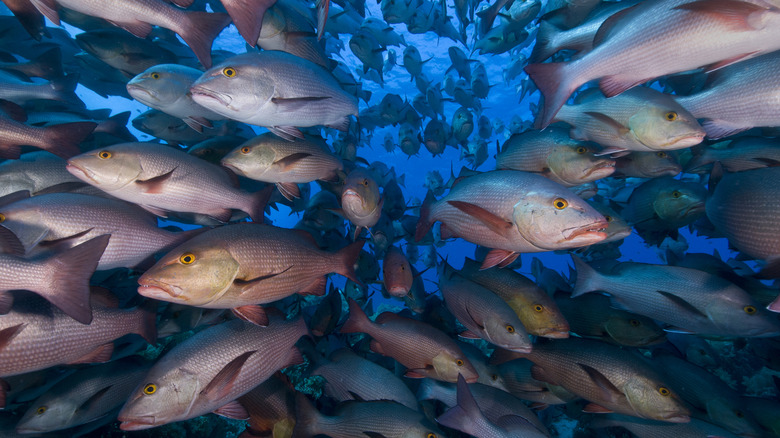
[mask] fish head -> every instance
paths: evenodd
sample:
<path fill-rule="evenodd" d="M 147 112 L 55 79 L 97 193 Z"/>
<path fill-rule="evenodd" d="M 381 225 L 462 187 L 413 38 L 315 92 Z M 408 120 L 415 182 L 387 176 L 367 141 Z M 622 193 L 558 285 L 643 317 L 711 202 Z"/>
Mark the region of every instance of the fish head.
<path fill-rule="evenodd" d="M 602 243 L 612 242 L 621 240 L 629 236 L 632 231 L 632 227 L 620 216 L 614 210 L 607 206 L 597 203 L 590 203 L 598 212 L 602 214 L 607 222 L 607 227 L 605 230 L 607 237 Z"/>
<path fill-rule="evenodd" d="M 675 181 L 659 191 L 653 203 L 654 210 L 660 219 L 667 222 L 676 228 L 686 224 L 691 223 L 700 217 L 705 213 L 705 202 L 707 195 L 705 188 L 698 184 L 680 182 L 669 178 L 670 182 Z"/>
<path fill-rule="evenodd" d="M 568 186 L 574 186 L 604 178 L 611 175 L 615 170 L 615 160 L 607 157 L 596 157 L 592 149 L 582 144 L 566 144 L 555 148 L 547 159 L 547 166 L 554 175 Z"/>
<path fill-rule="evenodd" d="M 257 113 L 264 107 L 270 104 L 275 91 L 274 85 L 266 71 L 267 66 L 260 65 L 256 57 L 257 53 L 249 53 L 229 58 L 208 70 L 191 85 L 190 92 L 194 102 L 223 116 L 239 120 L 244 116 Z"/>
<path fill-rule="evenodd" d="M 176 367 L 162 374 L 156 373 L 153 369 L 140 385 L 135 389 L 122 409 L 119 413 L 120 429 L 127 431 L 146 429 L 185 419 L 198 397 L 199 393 L 202 389 L 201 384 L 196 373 L 183 367 Z"/>
<path fill-rule="evenodd" d="M 729 287 L 718 292 L 717 299 L 710 300 L 703 310 L 709 320 L 725 334 L 733 332 L 737 327 L 741 336 L 762 337 L 770 337 L 780 335 L 780 324 L 774 313 L 768 310 L 753 299 L 742 289 L 734 285 L 730 285 Z"/>
<path fill-rule="evenodd" d="M 65 397 L 51 398 L 44 397 L 39 398 L 24 414 L 22 418 L 16 426 L 16 431 L 21 434 L 44 433 L 52 431 L 60 430 L 72 424 L 74 414 L 79 407 L 73 399 Z"/>
<path fill-rule="evenodd" d="M 452 383 L 457 382 L 459 373 L 463 376 L 469 384 L 477 381 L 478 377 L 478 373 L 474 366 L 463 353 L 459 351 L 455 352 L 442 349 L 432 360 L 432 365 L 438 380 L 446 381 Z"/>
<path fill-rule="evenodd" d="M 760 437 L 764 435 L 751 413 L 741 408 L 739 399 L 715 397 L 706 401 L 706 411 L 710 419 L 717 421 L 717 424 L 732 432 L 737 435 L 744 437 Z"/>
<path fill-rule="evenodd" d="M 221 297 L 234 283 L 239 274 L 240 266 L 228 249 L 220 245 L 215 239 L 204 233 L 184 243 L 167 254 L 138 279 L 138 293 L 147 297 L 170 302 L 176 302 L 193 306 L 205 305 Z"/>
<path fill-rule="evenodd" d="M 690 421 L 690 411 L 685 406 L 677 394 L 666 384 L 648 376 L 636 374 L 629 379 L 623 387 L 623 391 L 631 408 L 639 417 L 675 423 L 686 423 Z"/>
<path fill-rule="evenodd" d="M 531 342 L 525 329 L 519 320 L 513 321 L 508 318 L 502 318 L 497 311 L 490 315 L 487 319 L 483 321 L 484 329 L 487 334 L 490 343 L 511 351 L 522 353 L 529 353 L 532 349 Z"/>
<path fill-rule="evenodd" d="M 622 345 L 633 346 L 644 346 L 663 342 L 665 338 L 665 332 L 651 319 L 643 316 L 630 314 L 626 312 L 618 311 L 612 313 L 604 324 L 604 328 L 607 333 L 612 339 Z"/>
<path fill-rule="evenodd" d="M 254 139 L 240 145 L 229 153 L 222 159 L 221 164 L 241 175 L 245 176 L 251 174 L 253 179 L 263 181 L 262 176 L 270 170 L 276 160 L 276 153 L 271 145 Z M 275 181 L 265 181 L 268 182 L 277 182 Z"/>
<path fill-rule="evenodd" d="M 509 305 L 516 313 L 528 332 L 534 335 L 539 336 L 558 339 L 563 338 L 568 338 L 570 327 L 568 322 L 553 301 L 545 302 L 539 299 L 529 299 L 523 294 L 519 294 L 508 301 Z M 536 293 L 527 295 L 532 298 Z"/>
<path fill-rule="evenodd" d="M 347 216 L 350 220 L 369 217 L 377 213 L 379 204 L 381 196 L 378 185 L 376 181 L 366 169 L 357 169 L 350 172 L 345 181 L 341 196 L 342 206 Z"/>
<path fill-rule="evenodd" d="M 655 151 L 653 152 L 632 152 L 631 158 L 636 168 L 644 175 L 649 177 L 674 176 L 678 174 L 682 171 L 682 167 L 679 163 L 674 155 L 665 151 Z"/>
<path fill-rule="evenodd" d="M 670 150 L 687 148 L 701 143 L 707 133 L 692 115 L 678 104 L 671 102 L 655 103 L 649 100 L 646 105 L 642 106 L 629 120 L 628 126 L 636 138 L 648 148 L 656 150 Z"/>
<path fill-rule="evenodd" d="M 561 186 L 559 188 L 547 187 L 527 192 L 513 208 L 513 222 L 521 236 L 536 247 L 547 250 L 575 248 L 594 244 L 602 241 L 608 236 L 604 231 L 608 225 L 606 219 L 585 201 Z"/>
<path fill-rule="evenodd" d="M 159 64 L 150 68 L 132 78 L 126 85 L 128 93 L 135 99 L 148 106 L 155 107 L 162 105 L 169 105 L 187 93 L 192 83 L 201 73 L 194 69 L 199 74 L 195 75 L 180 72 L 182 66 L 170 64 Z"/>
<path fill-rule="evenodd" d="M 141 152 L 134 150 L 130 147 L 126 148 L 117 145 L 98 149 L 81 154 L 69 159 L 66 169 L 77 178 L 104 191 L 109 192 L 121 189 L 143 178 L 143 168 L 141 160 Z"/>
<path fill-rule="evenodd" d="M 394 247 L 389 247 L 383 265 L 383 279 L 385 287 L 390 295 L 397 296 L 404 296 L 410 291 L 414 280 L 412 269 L 409 262 L 401 251 Z"/>

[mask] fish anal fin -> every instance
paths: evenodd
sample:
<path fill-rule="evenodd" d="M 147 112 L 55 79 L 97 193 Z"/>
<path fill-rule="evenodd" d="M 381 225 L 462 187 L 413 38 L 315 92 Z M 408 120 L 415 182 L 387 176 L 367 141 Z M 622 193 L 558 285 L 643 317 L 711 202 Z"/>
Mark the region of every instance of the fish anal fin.
<path fill-rule="evenodd" d="M 280 192 L 286 199 L 291 201 L 297 198 L 300 198 L 301 196 L 300 190 L 297 184 L 292 182 L 284 183 L 280 182 L 275 184 L 277 188 Z"/>
<path fill-rule="evenodd" d="M 245 305 L 232 309 L 232 311 L 238 318 L 256 325 L 264 327 L 269 324 L 268 316 L 264 308 L 258 305 Z"/>
<path fill-rule="evenodd" d="M 519 253 L 501 249 L 493 249 L 486 255 L 485 259 L 480 267 L 480 270 L 486 270 L 496 266 L 502 268 L 507 266 L 515 261 L 519 255 Z"/>
<path fill-rule="evenodd" d="M 462 201 L 448 200 L 447 203 L 479 221 L 492 231 L 499 235 L 504 236 L 509 232 L 513 225 L 512 223 L 477 205 Z"/>
<path fill-rule="evenodd" d="M 251 417 L 248 412 L 241 403 L 236 400 L 234 400 L 212 412 L 220 416 L 236 420 L 247 420 Z"/>
<path fill-rule="evenodd" d="M 303 289 L 297 292 L 301 295 L 310 295 L 321 296 L 325 294 L 326 290 L 327 280 L 327 276 L 319 276 L 310 284 Z"/>
<path fill-rule="evenodd" d="M 111 389 L 113 385 L 109 385 L 101 389 L 91 396 L 83 403 L 78 407 L 78 411 L 87 412 L 98 407 L 102 403 L 106 403 L 103 399 L 106 393 Z"/>
<path fill-rule="evenodd" d="M 613 411 L 594 403 L 589 403 L 583 408 L 583 412 L 590 413 L 601 413 L 603 414 L 612 413 Z"/>

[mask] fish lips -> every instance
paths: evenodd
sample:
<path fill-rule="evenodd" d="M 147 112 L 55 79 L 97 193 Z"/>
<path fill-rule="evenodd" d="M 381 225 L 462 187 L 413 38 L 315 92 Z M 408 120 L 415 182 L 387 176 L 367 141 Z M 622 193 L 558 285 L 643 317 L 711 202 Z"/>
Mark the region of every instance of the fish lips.
<path fill-rule="evenodd" d="M 215 106 L 226 108 L 230 108 L 230 104 L 232 103 L 232 96 L 212 90 L 202 84 L 195 84 L 190 89 L 190 94 L 195 102 L 200 105 L 213 110 Z M 216 105 L 211 102 L 216 102 Z"/>
<path fill-rule="evenodd" d="M 158 426 L 155 422 L 156 420 L 154 416 L 145 416 L 126 419 L 120 415 L 118 419 L 121 422 L 119 426 L 121 430 L 127 431 L 131 431 L 147 429 Z"/>
<path fill-rule="evenodd" d="M 73 175 L 83 181 L 86 180 L 92 181 L 93 183 L 97 184 L 97 182 L 94 178 L 94 172 L 81 166 L 75 162 L 72 159 L 67 161 L 66 170 Z"/>
<path fill-rule="evenodd" d="M 138 287 L 137 292 L 141 295 L 146 297 L 165 301 L 169 301 L 173 298 L 184 301 L 183 290 L 177 286 L 168 284 L 148 277 L 144 273 L 138 280 L 139 287 Z"/>
<path fill-rule="evenodd" d="M 615 160 L 604 160 L 599 162 L 592 167 L 587 171 L 585 176 L 589 179 L 599 179 L 607 177 L 613 174 L 615 170 Z"/>
<path fill-rule="evenodd" d="M 603 231 L 607 228 L 608 224 L 605 219 L 581 226 L 568 228 L 562 231 L 563 236 L 563 240 L 572 244 L 583 246 L 600 242 L 607 238 L 607 234 Z"/>
<path fill-rule="evenodd" d="M 704 139 L 707 133 L 703 131 L 696 131 L 698 132 L 689 133 L 676 137 L 672 139 L 668 142 L 661 145 L 661 148 L 666 149 L 682 149 L 691 147 L 700 144 Z"/>
<path fill-rule="evenodd" d="M 157 94 L 151 90 L 145 87 L 139 85 L 130 81 L 126 86 L 128 93 L 135 99 L 141 101 L 146 101 L 159 102 L 159 98 Z M 149 96 L 146 99 L 142 98 L 141 93 L 146 96 Z"/>

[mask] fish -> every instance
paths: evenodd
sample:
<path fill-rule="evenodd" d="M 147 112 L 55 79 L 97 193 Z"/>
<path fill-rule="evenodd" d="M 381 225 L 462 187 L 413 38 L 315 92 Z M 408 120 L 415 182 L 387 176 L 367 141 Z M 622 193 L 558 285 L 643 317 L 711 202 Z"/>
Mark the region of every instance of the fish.
<path fill-rule="evenodd" d="M 539 175 L 514 170 L 498 170 L 468 177 L 456 184 L 444 198 L 435 201 L 430 194 L 423 205 L 415 236 L 418 242 L 436 221 L 442 221 L 443 236 L 453 237 L 457 236 L 476 244 L 494 248 L 482 264 L 484 269 L 514 261 L 519 253 L 545 251 L 589 245 L 603 240 L 607 235 L 599 230 L 606 227 L 606 220 L 582 200 L 571 196 L 564 187 Z M 524 187 L 534 187 L 535 191 L 526 196 Z"/>
<path fill-rule="evenodd" d="M 702 420 L 693 417 L 689 423 L 681 424 L 672 424 L 643 419 L 619 414 L 608 414 L 593 420 L 589 425 L 594 428 L 613 427 L 618 426 L 627 429 L 638 436 L 650 436 L 647 434 L 654 434 L 651 436 L 657 436 L 685 438 L 692 438 L 704 436 L 716 436 L 726 438 L 736 438 L 738 435 L 733 434 L 722 428 Z"/>
<path fill-rule="evenodd" d="M 677 176 L 683 169 L 674 155 L 665 151 L 647 152 L 635 151 L 615 159 L 615 176 L 642 178 L 655 178 L 665 176 Z"/>
<path fill-rule="evenodd" d="M 780 14 L 773 8 L 763 3 L 742 2 L 738 3 L 682 0 L 665 0 L 648 3 L 641 2 L 612 16 L 602 24 L 594 39 L 594 49 L 578 59 L 564 63 L 530 64 L 525 69 L 545 96 L 544 110 L 535 125 L 539 128 L 546 128 L 571 94 L 582 85 L 594 79 L 600 79 L 599 86 L 607 97 L 613 97 L 637 85 L 661 76 L 706 67 L 711 70 L 777 50 L 780 46 Z M 679 48 L 678 56 L 663 57 L 671 46 Z M 650 41 L 646 45 L 639 42 Z"/>
<path fill-rule="evenodd" d="M 651 151 L 684 149 L 701 143 L 706 133 L 694 116 L 670 96 L 646 87 L 636 87 L 608 99 L 597 93 L 588 93 L 578 105 L 564 105 L 553 118 L 553 122 L 561 121 L 571 125 L 570 135 L 573 139 L 598 143 L 604 147 L 600 154 L 615 154 L 627 151 Z"/>
<path fill-rule="evenodd" d="M 190 67 L 174 64 L 159 64 L 149 68 L 131 79 L 127 85 L 128 93 L 135 99 L 146 105 L 164 112 L 175 117 L 179 117 L 193 129 L 201 133 L 204 128 L 213 128 L 211 120 L 222 120 L 223 117 L 196 104 L 189 93 L 192 83 L 202 75 L 201 71 Z"/>
<path fill-rule="evenodd" d="M 297 184 L 320 180 L 332 181 L 338 179 L 339 172 L 343 169 L 342 160 L 333 154 L 321 138 L 311 137 L 289 141 L 284 140 L 271 133 L 266 133 L 248 140 L 234 149 L 221 160 L 221 164 L 239 175 L 259 181 L 274 183 L 285 198 L 290 200 L 301 197 Z"/>
<path fill-rule="evenodd" d="M 284 52 L 274 51 L 266 51 L 258 53 L 248 53 L 232 57 L 206 71 L 193 85 L 190 90 L 194 102 L 230 119 L 264 127 L 284 139 L 303 138 L 298 128 L 321 125 L 333 127 L 343 131 L 347 129 L 350 115 L 358 115 L 357 98 L 343 91 L 333 76 L 321 67 L 311 62 Z"/>
<path fill-rule="evenodd" d="M 148 69 L 160 64 L 175 64 L 179 62 L 178 56 L 172 52 L 151 41 L 145 39 L 133 38 L 131 33 L 115 28 L 97 29 L 82 33 L 76 36 L 76 41 L 83 51 L 111 67 L 118 73 L 115 77 L 124 83 Z"/>
<path fill-rule="evenodd" d="M 247 428 L 242 436 L 261 436 L 265 433 L 289 435 L 294 426 L 295 418 L 295 409 L 294 402 L 295 393 L 288 379 L 279 373 L 277 373 L 238 399 L 240 404 L 247 410 L 249 417 Z"/>
<path fill-rule="evenodd" d="M 531 406 L 533 409 L 545 408 L 550 405 L 556 405 L 565 404 L 579 399 L 579 397 L 559 386 L 536 380 L 532 376 L 533 362 L 523 358 L 517 358 L 502 363 L 498 366 L 499 374 L 509 393 L 522 400 L 533 402 Z M 494 354 L 494 358 L 499 357 Z"/>
<path fill-rule="evenodd" d="M 240 223 L 212 229 L 202 233 L 174 248 L 143 274 L 138 280 L 138 291 L 141 295 L 165 301 L 207 308 L 234 309 L 235 314 L 260 325 L 267 325 L 268 318 L 265 311 L 257 304 L 268 304 L 296 293 L 305 294 L 324 295 L 328 272 L 337 272 L 359 283 L 353 266 L 365 241 L 358 241 L 336 253 L 322 251 L 307 237 L 295 231 L 256 223 Z M 269 254 L 277 254 L 272 259 Z"/>
<path fill-rule="evenodd" d="M 405 377 L 420 378 L 429 377 L 434 379 L 452 382 L 456 381 L 458 375 L 462 375 L 470 382 L 476 382 L 478 375 L 473 366 L 454 341 L 444 333 L 425 323 L 388 312 L 381 313 L 373 323 L 353 299 L 349 299 L 349 317 L 340 330 L 341 333 L 365 333 L 372 337 L 371 350 L 380 354 L 390 356 L 407 368 Z"/>
<path fill-rule="evenodd" d="M 188 212 L 205 214 L 224 223 L 231 218 L 233 208 L 240 209 L 256 220 L 262 219 L 269 192 L 248 193 L 235 188 L 230 175 L 217 166 L 167 146 L 151 143 L 121 143 L 79 155 L 68 160 L 67 170 L 81 180 L 100 189 L 117 198 L 134 203 L 159 216 L 166 217 L 169 212 Z"/>
<path fill-rule="evenodd" d="M 228 14 L 193 11 L 184 11 L 176 8 L 165 2 L 157 0 L 142 0 L 133 6 L 122 1 L 113 0 L 97 3 L 81 0 L 31 0 L 33 5 L 56 25 L 60 26 L 59 8 L 64 7 L 91 16 L 102 18 L 140 38 L 145 38 L 155 25 L 174 31 L 187 43 L 203 66 L 207 68 L 211 67 L 211 46 L 214 39 L 230 21 Z"/>
<path fill-rule="evenodd" d="M 406 296 L 411 290 L 414 279 L 412 268 L 406 256 L 401 250 L 394 246 L 390 246 L 387 250 L 383 262 L 382 275 L 384 288 L 391 296 L 400 297 Z"/>
<path fill-rule="evenodd" d="M 268 327 L 262 327 L 240 320 L 233 320 L 205 329 L 176 346 L 160 359 L 154 365 L 131 393 L 127 402 L 119 413 L 120 428 L 126 431 L 143 430 L 169 423 L 196 417 L 213 411 L 228 418 L 246 419 L 250 416 L 246 410 L 236 399 L 245 394 L 283 368 L 301 363 L 303 359 L 295 345 L 299 338 L 309 334 L 302 318 L 287 321 L 281 315 L 272 317 Z"/>
<path fill-rule="evenodd" d="M 286 52 L 320 65 L 330 71 L 332 63 L 318 42 L 321 36 L 315 29 L 311 16 L 310 10 L 296 2 L 284 1 L 276 1 L 266 12 L 262 20 L 261 31 L 255 40 L 258 47 L 264 50 L 277 50 Z"/>
<path fill-rule="evenodd" d="M 359 236 L 362 229 L 374 226 L 378 221 L 382 213 L 384 201 L 384 197 L 380 195 L 378 185 L 376 181 L 365 168 L 356 168 L 348 174 L 341 192 L 341 196 L 342 214 L 351 222 L 356 226 L 354 234 L 355 239 Z"/>
<path fill-rule="evenodd" d="M 23 258 L 24 250 L 21 243 L 11 230 L 3 226 L 4 216 L 0 213 L 0 238 L 5 246 L 11 250 L 0 254 L 0 313 L 7 314 L 17 300 L 10 292 L 16 290 L 25 290 L 33 292 L 44 298 L 72 318 L 82 324 L 89 325 L 93 319 L 89 298 L 89 279 L 98 265 L 98 261 L 109 242 L 110 235 L 100 235 L 72 248 L 48 253 L 36 258 L 30 259 Z"/>
<path fill-rule="evenodd" d="M 591 145 L 577 140 L 571 139 L 566 131 L 555 126 L 543 131 L 528 131 L 518 134 L 514 134 L 508 139 L 504 143 L 496 157 L 496 169 L 519 170 L 529 172 L 538 173 L 564 186 L 571 187 L 608 177 L 615 171 L 615 161 L 607 157 L 597 157 L 597 151 Z"/>
<path fill-rule="evenodd" d="M 743 136 L 730 141 L 726 144 L 719 144 L 705 147 L 696 151 L 693 157 L 685 166 L 686 173 L 697 173 L 710 172 L 714 163 L 719 162 L 724 171 L 732 173 L 767 167 L 774 167 L 776 162 L 780 162 L 780 148 L 775 140 L 761 137 Z"/>
<path fill-rule="evenodd" d="M 54 47 L 40 55 L 26 62 L 0 62 L 0 70 L 16 72 L 29 78 L 36 77 L 50 80 L 59 78 L 65 75 L 62 64 L 62 50 L 58 47 Z"/>
<path fill-rule="evenodd" d="M 572 298 L 594 291 L 606 291 L 611 297 L 613 302 L 629 311 L 652 318 L 671 326 L 670 331 L 681 330 L 685 332 L 718 336 L 771 337 L 780 334 L 780 324 L 745 291 L 722 278 L 690 268 L 630 262 L 623 262 L 614 267 L 607 274 L 600 273 L 578 258 L 573 257 L 578 274 Z"/>
<path fill-rule="evenodd" d="M 221 2 L 230 16 L 240 34 L 251 47 L 257 45 L 266 12 L 276 4 L 278 0 L 226 0 Z"/>

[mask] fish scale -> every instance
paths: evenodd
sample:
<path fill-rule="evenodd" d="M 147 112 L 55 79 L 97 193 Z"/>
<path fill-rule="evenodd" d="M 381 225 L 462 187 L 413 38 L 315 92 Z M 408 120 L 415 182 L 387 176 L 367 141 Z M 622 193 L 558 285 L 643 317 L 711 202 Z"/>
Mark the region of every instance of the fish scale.
<path fill-rule="evenodd" d="M 407 436 L 407 431 L 417 423 L 424 422 L 424 416 L 420 413 L 397 403 L 386 401 L 373 401 L 369 402 L 349 402 L 343 405 L 334 416 L 324 416 L 318 413 L 315 417 L 314 424 L 306 425 L 307 432 L 311 432 L 311 436 L 321 433 L 325 433 L 343 438 L 361 438 L 366 436 L 366 432 L 381 433 L 381 436 L 389 438 L 401 438 Z M 417 435 L 411 435 L 425 438 L 426 434 L 422 432 Z M 432 428 L 428 430 L 436 430 Z"/>
<path fill-rule="evenodd" d="M 262 327 L 239 320 L 234 320 L 208 328 L 179 344 L 155 364 L 137 388 L 118 416 L 125 430 L 137 430 L 195 417 L 215 410 L 245 394 L 279 370 L 300 361 L 300 354 L 294 346 L 298 339 L 308 332 L 302 318 L 287 322 L 282 317 L 273 317 L 268 327 Z M 231 361 L 245 353 L 254 351 L 226 385 L 223 393 L 202 392 L 207 386 Z M 171 400 L 169 391 L 183 391 L 194 390 L 194 399 Z M 151 382 L 158 387 L 153 395 L 143 394 L 143 388 Z M 155 416 L 154 424 L 135 423 L 145 416 Z M 182 380 L 182 376 L 193 376 L 198 385 L 192 388 L 193 381 Z"/>
<path fill-rule="evenodd" d="M 109 308 L 92 301 L 92 322 L 88 325 L 82 324 L 33 296 L 15 305 L 14 309 L 0 319 L 0 331 L 23 323 L 24 327 L 4 348 L 0 349 L 0 376 L 11 376 L 76 361 L 101 346 L 128 333 L 135 333 L 150 338 L 148 325 L 151 313 L 141 308 L 127 309 Z M 152 320 L 152 334 L 154 329 Z"/>
<path fill-rule="evenodd" d="M 69 173 L 66 169 L 66 161 L 50 153 L 41 151 L 23 154 L 19 160 L 6 160 L 0 164 L 0 197 L 18 191 L 27 190 L 32 194 L 56 184 L 68 182 L 79 182 L 80 180 Z"/>

